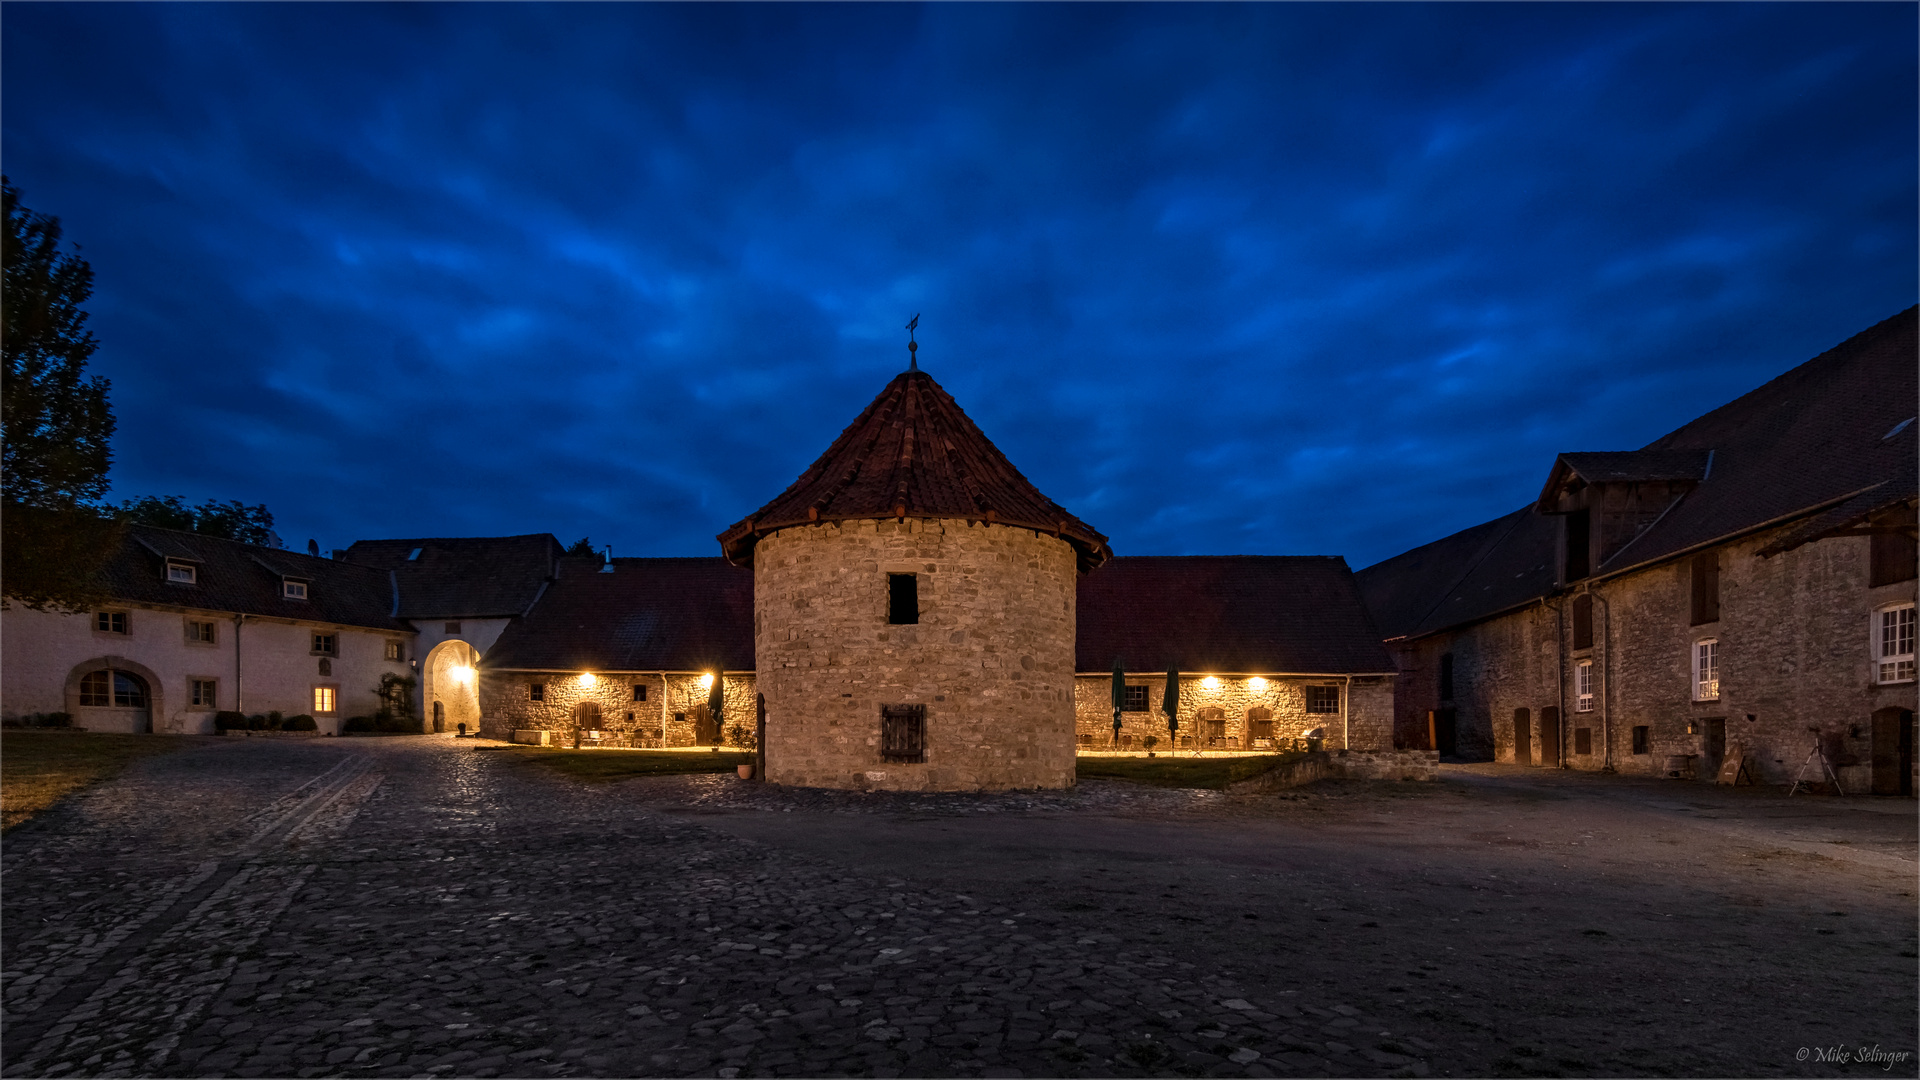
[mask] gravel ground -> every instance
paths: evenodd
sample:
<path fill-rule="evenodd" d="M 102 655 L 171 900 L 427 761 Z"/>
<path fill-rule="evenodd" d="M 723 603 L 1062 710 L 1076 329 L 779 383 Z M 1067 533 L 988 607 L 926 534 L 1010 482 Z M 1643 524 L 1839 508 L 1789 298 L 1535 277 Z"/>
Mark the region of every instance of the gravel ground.
<path fill-rule="evenodd" d="M 1449 767 L 1437 784 L 1328 783 L 1259 798 L 1092 782 L 1070 792 L 984 796 L 859 794 L 778 789 L 714 774 L 582 785 L 470 740 L 215 740 L 144 763 L 9 835 L 4 853 L 4 1052 L 7 1076 L 1108 1075 L 1915 1074 L 1915 821 L 1912 801 L 1827 799 L 1491 766 Z M 1904 1061 L 1823 1065 L 1814 1049 L 1875 1047 Z"/>

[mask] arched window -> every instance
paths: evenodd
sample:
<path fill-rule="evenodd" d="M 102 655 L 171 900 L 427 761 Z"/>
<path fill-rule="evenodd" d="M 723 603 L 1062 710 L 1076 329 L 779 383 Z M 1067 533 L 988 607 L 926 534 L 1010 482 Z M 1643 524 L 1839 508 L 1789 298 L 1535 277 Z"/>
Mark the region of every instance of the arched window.
<path fill-rule="evenodd" d="M 599 703 L 595 701 L 582 701 L 575 706 L 574 713 L 575 725 L 584 730 L 598 730 L 601 726 L 601 712 Z"/>

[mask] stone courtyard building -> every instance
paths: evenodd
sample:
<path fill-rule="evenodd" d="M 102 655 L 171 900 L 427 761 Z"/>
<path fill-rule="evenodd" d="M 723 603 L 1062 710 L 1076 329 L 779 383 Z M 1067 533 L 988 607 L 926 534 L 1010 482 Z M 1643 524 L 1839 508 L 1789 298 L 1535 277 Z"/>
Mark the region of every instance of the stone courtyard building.
<path fill-rule="evenodd" d="M 1067 787 L 1075 782 L 1074 652 L 1076 581 L 1108 558 L 1107 538 L 1037 491 L 927 373 L 912 368 L 896 377 L 789 489 L 718 537 L 726 559 L 754 570 L 754 661 L 766 714 L 764 756 L 767 780 L 804 786 L 900 790 L 986 790 Z"/>
<path fill-rule="evenodd" d="M 1533 504 L 1358 572 L 1360 589 L 1397 663 L 1396 740 L 1463 758 L 1712 779 L 1744 760 L 1760 782 L 1789 782 L 1799 775 L 1817 740 L 1847 793 L 1914 794 L 1917 456 L 1916 308 L 1908 310 L 1638 450 L 1560 454 Z"/>

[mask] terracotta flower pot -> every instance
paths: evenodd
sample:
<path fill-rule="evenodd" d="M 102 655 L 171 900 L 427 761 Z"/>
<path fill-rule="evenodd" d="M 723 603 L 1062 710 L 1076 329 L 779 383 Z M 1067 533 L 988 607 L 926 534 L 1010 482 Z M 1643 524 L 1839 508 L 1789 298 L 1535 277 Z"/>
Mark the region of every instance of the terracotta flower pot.
<path fill-rule="evenodd" d="M 745 780 L 752 780 L 754 773 L 754 764 L 742 764 L 737 766 L 737 774 L 740 779 Z"/>

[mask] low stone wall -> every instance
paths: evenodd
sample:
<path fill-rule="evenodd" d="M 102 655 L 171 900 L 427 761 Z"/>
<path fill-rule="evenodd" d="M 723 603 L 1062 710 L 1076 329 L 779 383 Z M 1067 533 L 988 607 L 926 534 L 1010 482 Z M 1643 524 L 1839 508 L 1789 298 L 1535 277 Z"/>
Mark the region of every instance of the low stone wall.
<path fill-rule="evenodd" d="M 1432 781 L 1437 778 L 1439 767 L 1439 754 L 1435 751 L 1423 750 L 1399 750 L 1395 751 L 1339 751 L 1333 755 L 1331 763 L 1332 775 L 1355 779 Z"/>
<path fill-rule="evenodd" d="M 1331 755 L 1325 751 L 1314 751 L 1292 760 L 1283 762 L 1257 776 L 1230 784 L 1227 789 L 1230 794 L 1256 794 L 1296 787 L 1336 775 L 1330 762 Z"/>

